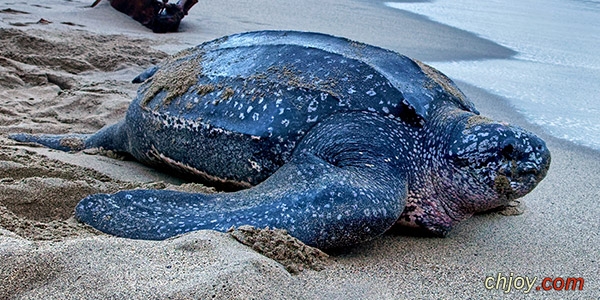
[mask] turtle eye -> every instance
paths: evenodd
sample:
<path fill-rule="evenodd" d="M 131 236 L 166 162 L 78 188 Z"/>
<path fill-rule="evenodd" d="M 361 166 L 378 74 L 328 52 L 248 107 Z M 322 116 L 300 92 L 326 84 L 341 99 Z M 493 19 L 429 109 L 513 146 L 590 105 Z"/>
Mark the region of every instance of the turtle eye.
<path fill-rule="evenodd" d="M 505 157 L 511 157 L 514 151 L 514 146 L 511 144 L 504 146 L 501 151 L 502 155 Z"/>
<path fill-rule="evenodd" d="M 506 140 L 502 143 L 501 150 L 500 152 L 502 156 L 509 158 L 512 157 L 516 149 L 516 140 L 515 140 L 511 138 Z"/>

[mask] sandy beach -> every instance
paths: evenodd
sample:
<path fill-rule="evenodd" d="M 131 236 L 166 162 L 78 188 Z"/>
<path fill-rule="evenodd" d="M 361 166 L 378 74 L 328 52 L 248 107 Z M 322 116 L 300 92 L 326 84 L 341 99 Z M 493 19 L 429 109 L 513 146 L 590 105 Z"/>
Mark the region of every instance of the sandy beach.
<path fill-rule="evenodd" d="M 164 241 L 129 240 L 101 234 L 73 220 L 73 210 L 77 202 L 91 193 L 109 193 L 137 187 L 212 192 L 212 188 L 187 182 L 109 153 L 86 152 L 68 153 L 17 143 L 7 138 L 8 133 L 91 133 L 122 118 L 138 87 L 129 81 L 145 68 L 178 51 L 227 34 L 260 29 L 288 29 L 322 32 L 341 36 L 391 49 L 423 61 L 440 61 L 511 58 L 513 51 L 464 31 L 458 30 L 410 13 L 388 8 L 378 1 L 278 1 L 200 1 L 183 21 L 179 33 L 155 34 L 127 16 L 115 11 L 106 0 L 93 9 L 88 6 L 94 1 L 78 0 L 70 1 L 52 0 L 36 3 L 0 1 L 0 299 L 428 299 L 494 299 L 506 296 L 528 299 L 598 299 L 600 288 L 600 205 L 600 153 L 549 136 L 543 129 L 530 124 L 503 99 L 464 83 L 456 82 L 484 115 L 516 124 L 543 136 L 552 153 L 552 166 L 547 176 L 534 191 L 521 199 L 526 211 L 519 216 L 506 216 L 496 213 L 477 215 L 459 225 L 445 239 L 414 236 L 392 231 L 371 242 L 330 253 L 321 271 L 302 265 L 298 274 L 291 274 L 286 266 L 254 251 L 226 233 L 199 231 Z M 535 290 L 545 278 L 584 278 L 583 290 L 569 291 Z M 514 283 L 510 291 L 488 284 L 503 276 Z M 537 280 L 529 292 L 517 288 L 519 279 Z"/>

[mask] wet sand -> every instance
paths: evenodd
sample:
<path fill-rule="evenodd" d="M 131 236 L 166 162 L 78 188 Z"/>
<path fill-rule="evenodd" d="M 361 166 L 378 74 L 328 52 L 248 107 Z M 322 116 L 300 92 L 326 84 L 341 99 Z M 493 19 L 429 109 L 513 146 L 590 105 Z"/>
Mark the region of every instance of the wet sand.
<path fill-rule="evenodd" d="M 91 193 L 106 193 L 138 187 L 212 191 L 203 185 L 191 184 L 131 161 L 117 159 L 91 152 L 65 153 L 27 145 L 19 145 L 5 138 L 9 132 L 86 133 L 93 132 L 122 118 L 137 88 L 130 80 L 146 67 L 177 51 L 213 38 L 236 32 L 265 29 L 290 29 L 325 32 L 385 47 L 424 61 L 506 58 L 513 54 L 510 50 L 465 32 L 435 23 L 416 15 L 391 9 L 375 1 L 298 1 L 291 3 L 267 1 L 200 1 L 183 21 L 180 33 L 157 35 L 128 17 L 115 11 L 104 0 L 94 9 L 88 7 L 93 1 L 51 1 L 35 4 L 0 1 L 0 192 L 0 298 L 32 299 L 93 298 L 211 298 L 227 299 L 274 298 L 305 299 L 500 298 L 505 291 L 485 288 L 486 276 L 538 277 L 533 290 L 527 295 L 513 287 L 512 296 L 545 299 L 596 299 L 599 288 L 600 216 L 600 153 L 546 136 L 542 129 L 529 124 L 502 99 L 463 83 L 458 83 L 484 115 L 518 124 L 545 137 L 552 154 L 552 165 L 547 177 L 533 192 L 523 198 L 525 213 L 518 216 L 504 216 L 497 213 L 478 215 L 462 223 L 445 239 L 409 236 L 399 233 L 389 233 L 372 242 L 331 253 L 324 271 L 307 270 L 293 276 L 280 264 L 241 244 L 228 234 L 202 231 L 161 242 L 127 240 L 100 234 L 75 221 L 71 214 L 77 201 Z M 535 291 L 544 277 L 582 277 L 586 282 L 582 291 Z M 42 18 L 51 22 L 45 25 L 37 22 Z"/>

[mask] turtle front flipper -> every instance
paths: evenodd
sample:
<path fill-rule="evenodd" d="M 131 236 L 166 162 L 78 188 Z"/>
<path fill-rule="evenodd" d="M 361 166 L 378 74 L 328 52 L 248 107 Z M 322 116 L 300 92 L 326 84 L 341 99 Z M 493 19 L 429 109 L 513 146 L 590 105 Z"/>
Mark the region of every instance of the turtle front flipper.
<path fill-rule="evenodd" d="M 396 148 L 390 147 L 394 139 L 384 139 L 377 135 L 387 135 L 391 132 L 381 132 L 383 118 L 372 116 L 372 124 L 356 118 L 350 123 L 334 118 L 312 130 L 298 148 L 291 160 L 263 182 L 253 188 L 231 193 L 209 194 L 195 194 L 161 190 L 141 190 L 123 191 L 112 195 L 102 194 L 91 195 L 81 201 L 76 208 L 76 218 L 106 233 L 129 238 L 158 240 L 201 229 L 225 231 L 232 226 L 250 225 L 260 228 L 267 227 L 285 229 L 293 236 L 309 245 L 321 248 L 329 248 L 351 245 L 370 240 L 382 234 L 394 224 L 403 210 L 408 186 L 402 174 L 396 167 L 396 158 L 389 156 Z M 354 118 L 347 116 L 345 121 Z"/>
<path fill-rule="evenodd" d="M 124 128 L 124 121 L 106 127 L 93 134 L 66 134 L 62 135 L 42 134 L 28 134 L 22 133 L 10 134 L 9 138 L 19 142 L 32 143 L 36 143 L 54 149 L 65 151 L 78 151 L 91 148 L 102 148 L 106 150 L 111 150 L 119 152 L 130 152 L 127 146 L 127 134 Z"/>
<path fill-rule="evenodd" d="M 152 77 L 159 69 L 159 67 L 157 66 L 151 66 L 135 77 L 132 81 L 132 83 L 141 83 Z"/>

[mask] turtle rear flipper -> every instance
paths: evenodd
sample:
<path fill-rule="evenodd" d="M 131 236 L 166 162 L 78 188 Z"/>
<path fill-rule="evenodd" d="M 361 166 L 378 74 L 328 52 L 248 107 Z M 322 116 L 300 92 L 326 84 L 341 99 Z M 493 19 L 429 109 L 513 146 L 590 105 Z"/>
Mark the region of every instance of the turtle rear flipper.
<path fill-rule="evenodd" d="M 72 151 L 77 151 L 85 149 L 85 142 L 92 134 L 74 134 L 56 135 L 44 134 L 38 135 L 32 134 L 18 133 L 16 134 L 10 134 L 9 138 L 19 142 L 28 143 L 34 143 L 39 144 L 45 146 L 49 148 L 55 149 L 67 152 Z"/>
<path fill-rule="evenodd" d="M 102 148 L 106 150 L 112 150 L 118 152 L 128 152 L 126 145 L 127 142 L 126 133 L 123 129 L 124 122 L 122 121 L 114 125 L 108 126 L 93 134 L 66 134 L 62 135 L 42 134 L 26 134 L 24 133 L 10 134 L 9 138 L 19 142 L 30 143 L 36 143 L 54 149 L 65 151 L 78 151 L 91 148 Z"/>
<path fill-rule="evenodd" d="M 195 194 L 163 190 L 141 190 L 123 191 L 112 195 L 102 194 L 91 195 L 81 201 L 76 208 L 76 218 L 106 233 L 129 238 L 159 240 L 192 231 L 204 229 L 225 231 L 233 226 L 250 225 L 259 228 L 266 227 L 284 229 L 290 234 L 307 244 L 321 248 L 328 248 L 352 245 L 370 240 L 384 233 L 395 223 L 403 210 L 406 199 L 407 185 L 402 172 L 396 168 L 396 163 L 386 155 L 395 149 L 393 138 L 382 139 L 380 135 L 391 137 L 388 132 L 381 131 L 383 119 L 372 115 L 372 122 L 365 122 L 353 113 L 347 116 L 335 117 L 311 130 L 290 161 L 257 186 L 233 193 L 205 194 Z M 348 124 L 348 119 L 354 119 L 354 124 Z M 383 142 L 374 145 L 372 139 Z M 358 131 L 355 127 L 371 129 Z M 332 137 L 323 141 L 322 136 Z"/>

